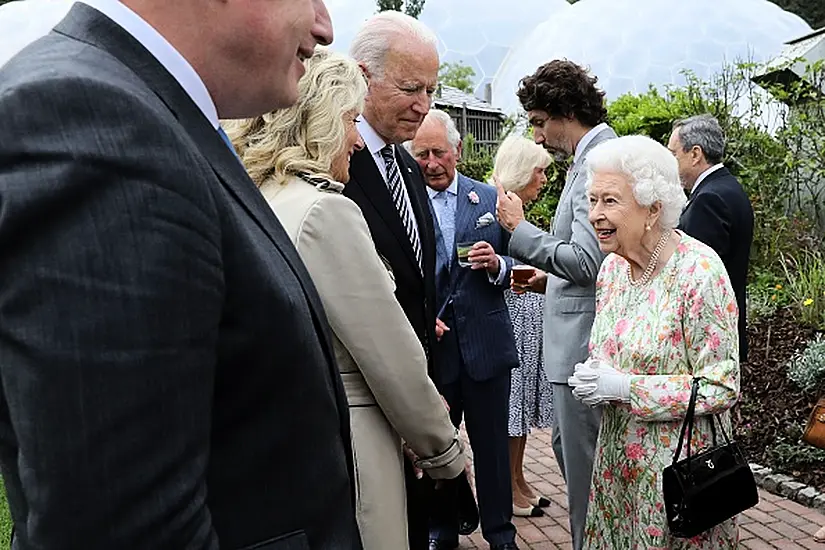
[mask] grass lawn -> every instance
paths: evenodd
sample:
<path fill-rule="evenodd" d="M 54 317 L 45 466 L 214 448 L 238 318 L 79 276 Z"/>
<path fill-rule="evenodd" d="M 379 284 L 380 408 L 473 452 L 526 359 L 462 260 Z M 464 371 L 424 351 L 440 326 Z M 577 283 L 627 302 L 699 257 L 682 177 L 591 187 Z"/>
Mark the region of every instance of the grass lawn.
<path fill-rule="evenodd" d="M 0 479 L 0 548 L 7 548 L 9 547 L 12 524 L 7 502 L 5 489 L 1 477 Z"/>

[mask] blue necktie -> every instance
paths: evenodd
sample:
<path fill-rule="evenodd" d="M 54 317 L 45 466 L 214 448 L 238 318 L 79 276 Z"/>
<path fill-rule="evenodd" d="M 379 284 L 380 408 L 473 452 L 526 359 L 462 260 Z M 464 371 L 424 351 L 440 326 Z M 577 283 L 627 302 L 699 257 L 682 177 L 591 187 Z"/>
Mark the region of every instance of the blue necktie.
<path fill-rule="evenodd" d="M 455 215 L 452 202 L 450 201 L 449 192 L 445 190 L 437 193 L 433 202 L 436 209 L 445 249 L 448 270 L 450 268 L 452 258 L 455 234 Z"/>
<path fill-rule="evenodd" d="M 238 159 L 239 157 L 230 139 L 223 129 L 223 128 L 218 125 L 217 132 L 227 146 Z"/>

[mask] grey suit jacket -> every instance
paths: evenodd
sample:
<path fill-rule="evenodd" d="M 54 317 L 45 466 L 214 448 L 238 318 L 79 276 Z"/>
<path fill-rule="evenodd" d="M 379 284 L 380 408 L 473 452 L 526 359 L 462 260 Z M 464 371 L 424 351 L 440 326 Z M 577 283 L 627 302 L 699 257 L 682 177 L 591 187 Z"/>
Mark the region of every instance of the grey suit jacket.
<path fill-rule="evenodd" d="M 520 223 L 511 236 L 509 251 L 511 256 L 546 271 L 548 275 L 544 315 L 544 366 L 550 382 L 566 383 L 576 364 L 587 358 L 590 333 L 595 313 L 595 281 L 604 256 L 599 248 L 597 239 L 588 219 L 589 202 L 585 193 L 586 174 L 585 165 L 588 152 L 604 141 L 617 137 L 613 129 L 605 128 L 592 139 L 570 169 L 554 218 L 552 232 L 548 233 L 525 221 Z"/>
<path fill-rule="evenodd" d="M 0 69 L 0 334 L 0 462 L 15 528 L 12 549 L 157 550 L 260 550 L 361 549 L 354 511 L 348 410 L 321 301 L 292 243 L 239 162 L 182 87 L 145 48 L 119 26 L 89 6 L 77 2 L 63 22 Z"/>

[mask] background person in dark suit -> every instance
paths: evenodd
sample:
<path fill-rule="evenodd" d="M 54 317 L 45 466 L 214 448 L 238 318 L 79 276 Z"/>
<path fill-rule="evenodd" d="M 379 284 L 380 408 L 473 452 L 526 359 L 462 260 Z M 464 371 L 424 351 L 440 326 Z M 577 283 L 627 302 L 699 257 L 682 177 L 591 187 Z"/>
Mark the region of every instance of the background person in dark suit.
<path fill-rule="evenodd" d="M 440 340 L 436 346 L 434 374 L 437 387 L 449 404 L 452 421 L 458 428 L 464 416 L 473 452 L 476 484 L 483 535 L 493 549 L 515 549 L 515 528 L 512 523 L 512 493 L 509 466 L 508 428 L 510 381 L 510 370 L 519 364 L 511 323 L 503 293 L 509 286 L 512 258 L 498 256 L 497 251 L 506 251 L 509 234 L 495 221 L 496 189 L 457 173 L 456 164 L 460 154 L 460 136 L 448 114 L 441 111 L 430 111 L 410 146 L 427 182 L 435 223 L 437 259 L 436 266 L 436 293 L 439 306 Z M 437 499 L 445 501 L 434 507 L 430 522 L 430 550 L 437 550 L 458 547 L 458 508 L 456 484 L 449 482 L 435 492 Z M 458 243 L 475 242 L 469 256 L 472 267 L 461 267 L 456 252 Z"/>
<path fill-rule="evenodd" d="M 683 186 L 689 192 L 689 200 L 682 214 L 678 228 L 714 249 L 722 260 L 730 278 L 736 297 L 739 313 L 738 329 L 741 361 L 747 360 L 746 307 L 746 289 L 748 268 L 753 235 L 754 213 L 749 199 L 741 185 L 722 163 L 725 145 L 724 132 L 716 119 L 707 113 L 676 122 L 667 147 L 676 157 Z"/>
<path fill-rule="evenodd" d="M 428 369 L 432 376 L 435 338 L 435 237 L 424 181 L 418 166 L 400 144 L 413 138 L 428 111 L 436 83 L 439 63 L 435 35 L 416 19 L 397 12 L 384 12 L 370 18 L 358 32 L 350 47 L 350 54 L 359 64 L 368 82 L 368 93 L 363 114 L 357 123 L 366 148 L 351 155 L 350 180 L 343 193 L 361 208 L 378 251 L 392 270 L 396 285 L 395 295 L 428 355 Z M 411 550 L 420 550 L 427 547 L 430 481 L 417 479 L 408 456 L 405 461 L 407 488 L 408 527 Z"/>
<path fill-rule="evenodd" d="M 149 549 L 361 549 L 353 507 L 348 412 L 320 300 L 290 240 L 222 137 L 217 118 L 250 116 L 294 103 L 305 57 L 333 37 L 322 0 L 237 1 L 204 3 L 199 0 L 87 0 L 76 5 L 52 33 L 28 47 L 0 70 L 0 205 L 0 384 L 0 458 L 15 529 L 12 549 L 144 550 Z"/>

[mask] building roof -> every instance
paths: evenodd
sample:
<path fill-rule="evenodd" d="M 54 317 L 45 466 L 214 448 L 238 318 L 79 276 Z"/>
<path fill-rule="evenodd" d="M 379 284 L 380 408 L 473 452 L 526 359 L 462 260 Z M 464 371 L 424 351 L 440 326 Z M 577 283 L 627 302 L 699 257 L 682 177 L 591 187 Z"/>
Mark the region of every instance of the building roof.
<path fill-rule="evenodd" d="M 467 109 L 471 110 L 498 114 L 503 118 L 505 115 L 500 109 L 493 106 L 488 102 L 478 98 L 473 95 L 462 91 L 457 88 L 440 83 L 433 100 L 436 107 L 446 107 L 461 108 L 466 104 Z"/>
<path fill-rule="evenodd" d="M 825 27 L 790 41 L 788 41 L 780 54 L 756 72 L 752 80 L 760 85 L 769 87 L 778 85 L 787 89 L 795 82 L 801 81 L 806 82 L 808 64 L 814 63 L 825 58 Z M 825 83 L 819 83 L 823 87 L 820 92 L 825 93 Z"/>

